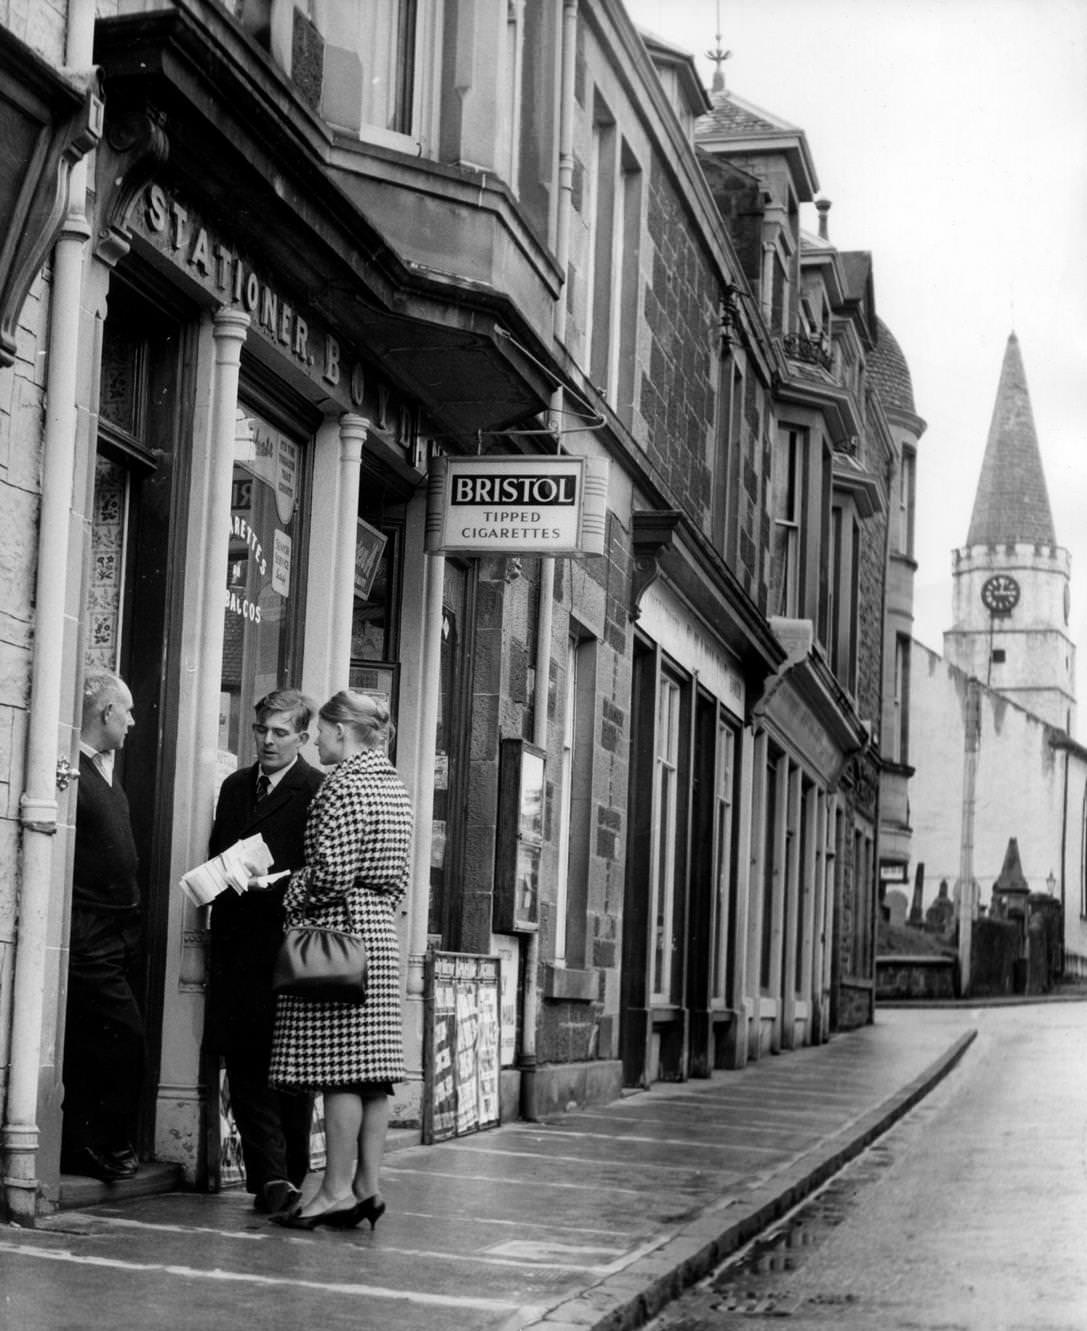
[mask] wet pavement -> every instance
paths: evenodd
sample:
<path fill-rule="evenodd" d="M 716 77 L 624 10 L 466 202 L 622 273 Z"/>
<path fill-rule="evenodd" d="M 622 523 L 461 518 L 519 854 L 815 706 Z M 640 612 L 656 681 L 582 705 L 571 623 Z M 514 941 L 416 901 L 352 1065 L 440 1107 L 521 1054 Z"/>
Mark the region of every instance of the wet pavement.
<path fill-rule="evenodd" d="M 975 1024 L 969 1009 L 881 1010 L 874 1026 L 835 1037 L 828 1045 L 765 1058 L 741 1070 L 625 1095 L 609 1105 L 572 1112 L 548 1124 L 518 1122 L 437 1146 L 401 1145 L 388 1153 L 382 1182 L 390 1210 L 375 1230 L 290 1232 L 253 1213 L 248 1196 L 237 1191 L 211 1196 L 178 1192 L 63 1211 L 37 1230 L 0 1227 L 0 1327 L 5 1331 L 79 1331 L 104 1317 L 114 1331 L 147 1331 L 147 1327 L 210 1331 L 244 1318 L 266 1328 L 388 1328 L 409 1331 L 537 1328 L 555 1331 L 637 1327 L 831 1176 L 935 1086 L 971 1045 Z"/>

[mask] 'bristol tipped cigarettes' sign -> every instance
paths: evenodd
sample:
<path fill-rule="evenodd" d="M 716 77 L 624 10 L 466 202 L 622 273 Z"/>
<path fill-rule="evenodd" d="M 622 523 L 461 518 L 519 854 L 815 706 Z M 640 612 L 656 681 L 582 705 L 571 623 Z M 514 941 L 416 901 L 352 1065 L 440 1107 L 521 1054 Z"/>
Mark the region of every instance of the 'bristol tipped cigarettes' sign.
<path fill-rule="evenodd" d="M 608 478 L 608 460 L 568 457 L 491 456 L 435 459 L 429 475 L 426 545 L 427 553 L 522 554 L 603 554 Z"/>

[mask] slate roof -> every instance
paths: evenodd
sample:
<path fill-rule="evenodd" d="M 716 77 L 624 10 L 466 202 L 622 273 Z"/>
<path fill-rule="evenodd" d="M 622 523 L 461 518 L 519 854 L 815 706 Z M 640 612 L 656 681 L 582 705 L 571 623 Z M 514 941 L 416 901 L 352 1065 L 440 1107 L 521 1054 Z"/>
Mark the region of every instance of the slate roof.
<path fill-rule="evenodd" d="M 777 133 L 801 134 L 800 128 L 740 98 L 730 92 L 715 92 L 711 94 L 712 110 L 699 118 L 697 132 L 699 138 L 721 135 L 743 137 L 754 134 Z"/>
<path fill-rule="evenodd" d="M 1017 542 L 1056 545 L 1056 537 L 1022 358 L 1017 337 L 1013 331 L 1007 343 L 969 530 L 967 545 L 993 545 Z"/>
<path fill-rule="evenodd" d="M 711 109 L 697 119 L 695 126 L 695 141 L 698 146 L 711 152 L 718 150 L 732 153 L 781 154 L 789 163 L 799 200 L 805 202 L 813 198 L 818 188 L 818 181 L 805 134 L 802 129 L 726 90 L 718 89 L 710 93 Z"/>
<path fill-rule="evenodd" d="M 910 371 L 905 357 L 897 341 L 883 320 L 877 317 L 877 343 L 867 357 L 867 367 L 869 378 L 883 404 L 888 407 L 896 407 L 915 415 L 916 411 Z"/>

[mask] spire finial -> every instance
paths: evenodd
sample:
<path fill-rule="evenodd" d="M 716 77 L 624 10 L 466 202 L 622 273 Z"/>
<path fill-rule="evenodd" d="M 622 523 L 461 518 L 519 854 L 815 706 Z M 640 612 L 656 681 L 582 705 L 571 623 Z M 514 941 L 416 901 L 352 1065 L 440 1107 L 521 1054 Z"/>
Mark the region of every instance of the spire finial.
<path fill-rule="evenodd" d="M 725 92 L 726 88 L 723 65 L 731 57 L 732 51 L 723 49 L 722 42 L 720 11 L 720 0 L 717 2 L 717 19 L 716 48 L 706 52 L 706 57 L 716 65 L 711 89 L 714 93 Z"/>

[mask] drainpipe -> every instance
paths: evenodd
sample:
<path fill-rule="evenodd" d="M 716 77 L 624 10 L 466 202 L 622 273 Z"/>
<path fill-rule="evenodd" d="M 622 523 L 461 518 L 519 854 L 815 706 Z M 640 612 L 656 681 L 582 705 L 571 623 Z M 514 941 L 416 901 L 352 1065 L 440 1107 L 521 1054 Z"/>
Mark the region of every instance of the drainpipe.
<path fill-rule="evenodd" d="M 10 1074 L 3 1131 L 3 1185 L 8 1217 L 13 1222 L 34 1226 L 37 1207 L 38 1096 L 45 991 L 56 988 L 48 967 L 48 937 L 58 813 L 58 741 L 64 680 L 65 601 L 68 588 L 69 539 L 76 450 L 77 409 L 76 404 L 84 250 L 91 233 L 86 215 L 87 165 L 81 158 L 70 169 L 67 216 L 54 250 L 39 517 L 33 653 L 26 758 L 26 785 L 20 799 L 22 863 L 11 1014 Z M 68 69 L 89 70 L 93 56 L 94 4 L 89 0 L 73 3 L 66 52 Z"/>
<path fill-rule="evenodd" d="M 574 159 L 573 139 L 578 0 L 565 0 L 563 7 L 561 53 L 562 60 L 556 231 L 556 261 L 564 285 L 568 266 Z M 524 1009 L 521 1058 L 521 1117 L 531 1121 L 539 1117 L 537 1090 L 537 1031 L 539 1007 L 539 932 L 528 934 L 525 961 Z M 538 619 L 535 668 L 534 743 L 546 752 L 548 737 L 548 712 L 555 561 L 553 555 L 540 558 Z M 563 344 L 566 326 L 566 304 L 564 287 L 555 303 L 553 328 L 556 344 Z M 551 398 L 552 420 L 561 420 L 562 389 L 556 389 Z"/>

